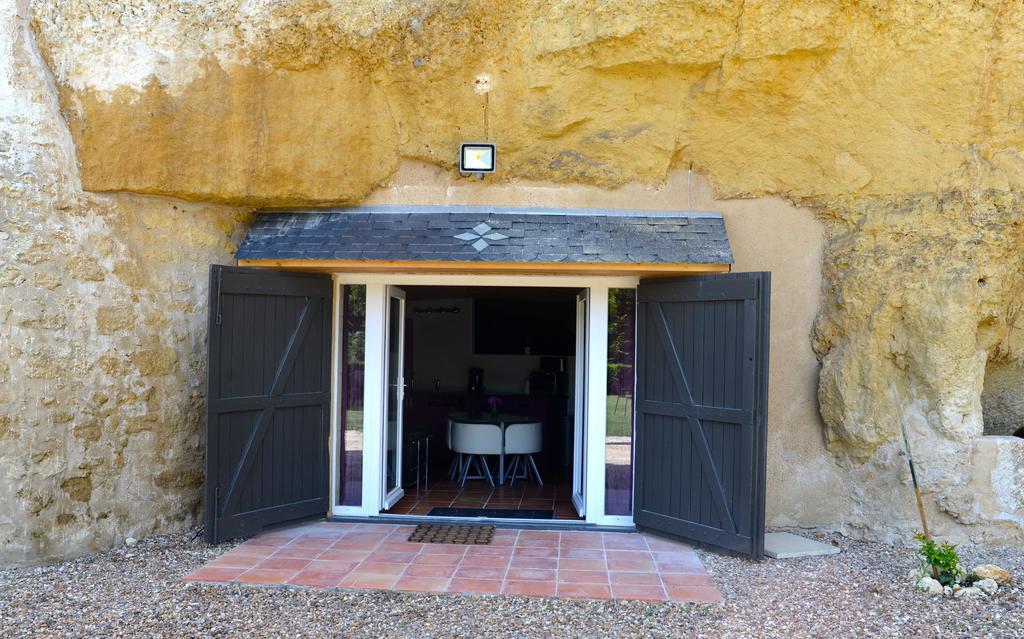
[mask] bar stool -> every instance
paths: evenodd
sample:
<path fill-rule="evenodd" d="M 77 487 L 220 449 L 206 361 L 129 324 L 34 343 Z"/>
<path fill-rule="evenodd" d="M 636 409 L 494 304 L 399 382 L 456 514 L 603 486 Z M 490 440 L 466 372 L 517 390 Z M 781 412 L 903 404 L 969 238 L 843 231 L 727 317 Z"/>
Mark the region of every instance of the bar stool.
<path fill-rule="evenodd" d="M 531 472 L 540 486 L 544 485 L 532 455 L 542 451 L 542 425 L 539 421 L 530 423 L 514 423 L 505 427 L 505 444 L 504 449 L 505 455 L 513 457 L 508 475 L 510 479 L 510 487 L 519 478 L 529 479 Z M 521 466 L 522 474 L 516 474 Z"/>

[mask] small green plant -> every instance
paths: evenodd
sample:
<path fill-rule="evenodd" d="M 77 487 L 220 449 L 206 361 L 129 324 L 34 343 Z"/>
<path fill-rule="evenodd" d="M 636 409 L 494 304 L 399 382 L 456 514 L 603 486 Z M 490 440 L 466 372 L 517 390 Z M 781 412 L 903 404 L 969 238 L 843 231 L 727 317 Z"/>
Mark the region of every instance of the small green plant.
<path fill-rule="evenodd" d="M 955 545 L 944 543 L 939 544 L 919 533 L 914 537 L 920 544 L 919 554 L 923 562 L 929 567 L 933 577 L 944 585 L 952 585 L 959 582 L 964 575 L 964 571 L 962 567 L 960 557 Z"/>

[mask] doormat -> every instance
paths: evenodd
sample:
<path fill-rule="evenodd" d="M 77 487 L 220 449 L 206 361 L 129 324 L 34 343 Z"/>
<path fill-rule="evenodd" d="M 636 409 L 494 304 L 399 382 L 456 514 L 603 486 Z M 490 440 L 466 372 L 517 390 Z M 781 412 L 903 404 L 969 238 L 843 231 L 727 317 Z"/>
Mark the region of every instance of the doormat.
<path fill-rule="evenodd" d="M 554 510 L 534 509 L 507 509 L 485 508 L 467 508 L 435 507 L 427 515 L 432 516 L 469 517 L 504 518 L 527 519 L 554 519 Z"/>
<path fill-rule="evenodd" d="M 492 540 L 495 526 L 472 526 L 425 524 L 419 524 L 408 538 L 408 542 L 415 543 L 455 544 L 483 545 L 490 544 Z"/>

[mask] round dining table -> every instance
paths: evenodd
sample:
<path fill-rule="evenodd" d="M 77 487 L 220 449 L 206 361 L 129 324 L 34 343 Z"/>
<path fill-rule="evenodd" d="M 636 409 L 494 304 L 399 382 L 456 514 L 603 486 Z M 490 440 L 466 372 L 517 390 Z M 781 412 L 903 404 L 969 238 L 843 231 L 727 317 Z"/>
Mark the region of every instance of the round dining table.
<path fill-rule="evenodd" d="M 540 420 L 527 415 L 506 413 L 493 413 L 485 411 L 477 412 L 451 412 L 448 417 L 453 421 L 464 423 L 483 424 L 495 424 L 502 428 L 503 434 L 505 428 L 511 424 L 539 422 Z M 502 451 L 499 455 L 499 464 L 498 481 L 499 485 L 504 485 L 504 443 L 502 443 Z"/>

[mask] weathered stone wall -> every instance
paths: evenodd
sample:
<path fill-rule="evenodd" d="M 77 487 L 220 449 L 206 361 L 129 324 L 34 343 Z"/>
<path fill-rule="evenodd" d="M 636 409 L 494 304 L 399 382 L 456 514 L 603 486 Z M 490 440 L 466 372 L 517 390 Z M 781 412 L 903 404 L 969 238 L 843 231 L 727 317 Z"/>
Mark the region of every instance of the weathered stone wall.
<path fill-rule="evenodd" d="M 649 208 L 685 208 L 687 204 L 659 187 L 690 166 L 706 176 L 739 244 L 738 267 L 777 270 L 775 305 L 799 309 L 773 327 L 789 344 L 807 340 L 773 390 L 771 521 L 778 525 L 826 525 L 881 539 L 903 539 L 916 526 L 899 436 L 900 419 L 908 423 L 936 530 L 956 540 L 1024 541 L 1024 440 L 981 438 L 985 408 L 1011 422 L 1023 382 L 1017 338 L 1024 263 L 1024 117 L 1024 4 L 982 0 L 887 2 L 756 1 L 495 3 L 443 0 L 410 3 L 238 0 L 204 3 L 139 0 L 32 1 L 31 26 L 56 83 L 49 87 L 36 58 L 4 59 L 0 143 L 20 150 L 1 155 L 4 204 L 9 245 L 23 247 L 3 267 L 44 283 L 59 269 L 61 283 L 33 306 L 28 288 L 6 287 L 1 309 L 15 317 L 0 373 L 10 376 L 17 424 L 0 429 L 3 455 L 56 485 L 79 476 L 64 469 L 97 462 L 80 443 L 59 472 L 31 462 L 32 443 L 75 429 L 93 390 L 136 398 L 100 428 L 98 442 L 139 439 L 117 433 L 141 414 L 159 414 L 161 425 L 196 398 L 203 371 L 186 366 L 201 334 L 201 309 L 166 311 L 170 304 L 201 304 L 204 263 L 227 259 L 241 213 L 236 210 L 121 195 L 101 196 L 81 192 L 133 193 L 231 205 L 326 203 L 378 198 L 425 204 L 421 187 L 403 173 L 403 158 L 439 166 L 437 201 L 466 184 L 450 172 L 458 141 L 486 137 L 499 143 L 499 183 L 473 196 L 488 202 L 533 180 L 509 199 L 595 205 L 646 185 Z M 66 494 L 25 476 L 5 483 L 0 529 L 27 549 L 23 491 L 42 485 L 37 503 Z M 123 480 L 170 513 L 173 491 L 152 490 L 134 449 L 125 448 L 125 474 L 99 472 L 111 486 Z M 154 353 L 154 366 L 105 373 L 99 351 L 118 348 Z M 125 237 L 132 238 L 144 276 L 131 289 L 116 273 Z M 176 223 L 214 242 L 146 228 L 165 206 L 178 206 Z M 11 48 L 32 49 L 32 35 L 12 16 L 1 29 Z M 123 308 L 133 295 L 170 325 L 126 319 Z M 820 286 L 808 293 L 797 268 L 815 260 L 822 250 Z M 69 535 L 111 537 L 112 524 L 78 522 Z M 57 528 L 38 525 L 38 556 L 53 555 Z M 32 379 L 31 352 L 61 357 L 43 377 Z M 813 363 L 803 357 L 812 348 L 822 366 L 817 393 L 823 425 L 814 414 Z M 20 258 L 38 243 L 55 247 L 49 263 Z M 195 463 L 174 451 L 158 462 L 177 470 Z M 493 89 L 486 97 L 472 92 L 473 79 L 489 73 Z M 157 288 L 168 280 L 196 286 L 181 293 Z M 62 389 L 45 375 L 77 371 Z M 62 429 L 50 418 L 63 408 L 74 417 Z M 155 407 L 140 397 L 146 382 L 154 387 Z M 793 211 L 810 209 L 819 217 L 802 223 Z M 96 321 L 125 330 L 103 337 Z M 815 506 L 815 481 L 831 503 Z M 159 248 L 172 262 L 146 257 Z M 71 138 L 55 111 L 58 98 Z M 67 487 L 83 496 L 84 479 Z M 78 517 L 93 503 L 74 502 Z M 758 233 L 775 245 L 763 253 Z"/>
<path fill-rule="evenodd" d="M 0 529 L 0 563 L 31 562 L 77 555 L 135 536 L 192 525 L 198 514 L 202 476 L 201 420 L 205 359 L 206 271 L 210 262 L 228 262 L 249 215 L 245 210 L 136 195 L 99 196 L 82 192 L 71 138 L 58 110 L 56 89 L 34 43 L 25 6 L 0 1 Z"/>

